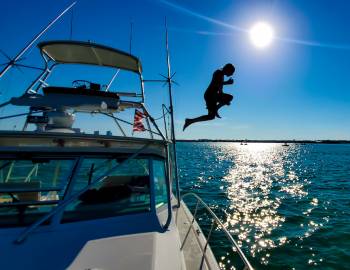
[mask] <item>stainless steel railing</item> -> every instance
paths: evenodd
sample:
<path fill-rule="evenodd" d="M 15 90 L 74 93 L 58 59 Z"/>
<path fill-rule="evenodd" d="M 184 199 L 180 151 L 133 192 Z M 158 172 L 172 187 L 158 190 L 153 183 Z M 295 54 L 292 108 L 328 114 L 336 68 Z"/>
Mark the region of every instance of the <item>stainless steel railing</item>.
<path fill-rule="evenodd" d="M 186 215 L 185 215 L 189 222 L 190 222 L 190 226 L 187 232 L 181 245 L 180 249 L 183 249 L 191 229 L 194 229 L 194 222 L 196 218 L 198 211 L 199 204 L 204 207 L 205 210 L 211 215 L 212 221 L 208 235 L 203 249 L 202 247 L 202 256 L 200 269 L 202 269 L 203 263 L 204 263 L 205 255 L 213 229 L 216 227 L 220 228 L 224 233 L 231 244 L 232 245 L 232 249 L 236 251 L 244 264 L 245 265 L 244 270 L 252 270 L 254 269 L 236 242 L 220 220 L 216 215 L 210 208 L 199 196 L 194 193 L 187 193 L 182 196 L 182 201 L 186 197 L 194 197 L 196 200 L 196 204 L 194 212 L 192 215 L 192 220 Z"/>

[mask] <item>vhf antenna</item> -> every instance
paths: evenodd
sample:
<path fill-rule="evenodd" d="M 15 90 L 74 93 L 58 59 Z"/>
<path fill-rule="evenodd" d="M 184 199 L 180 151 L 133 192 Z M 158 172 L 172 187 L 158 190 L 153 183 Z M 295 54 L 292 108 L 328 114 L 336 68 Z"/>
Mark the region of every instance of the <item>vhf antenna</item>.
<path fill-rule="evenodd" d="M 177 164 L 176 143 L 175 131 L 174 122 L 174 112 L 173 108 L 172 89 L 172 85 L 173 81 L 172 79 L 176 73 L 171 74 L 170 55 L 169 51 L 168 34 L 167 20 L 165 16 L 166 43 L 166 51 L 167 73 L 167 77 L 163 76 L 165 78 L 168 85 L 169 97 L 169 110 L 171 117 L 171 136 L 173 147 L 173 151 L 174 163 L 175 167 L 174 171 L 176 186 L 176 194 L 178 201 L 177 207 L 180 207 L 180 192 L 179 185 L 178 168 Z"/>
<path fill-rule="evenodd" d="M 70 27 L 70 40 L 72 40 L 73 36 L 73 26 L 74 14 L 74 10 L 73 8 L 71 12 Z"/>
<path fill-rule="evenodd" d="M 131 20 L 130 25 L 130 31 L 129 46 L 129 52 L 131 55 L 132 49 L 132 42 L 133 28 L 133 24 Z"/>
<path fill-rule="evenodd" d="M 21 58 L 26 51 L 31 47 L 32 47 L 35 42 L 54 24 L 66 13 L 78 2 L 74 2 L 69 6 L 53 20 L 40 32 L 17 54 L 13 59 L 9 58 L 9 62 L 5 64 L 7 65 L 5 67 L 0 73 L 0 78 L 10 69 L 17 64 L 18 61 L 22 60 Z"/>
<path fill-rule="evenodd" d="M 132 51 L 132 40 L 133 28 L 133 24 L 134 23 L 130 22 L 130 28 L 129 45 L 129 51 L 130 55 Z M 120 69 L 117 69 L 113 76 L 112 77 L 105 90 L 105 92 L 107 92 L 112 84 L 116 78 L 120 71 Z"/>
<path fill-rule="evenodd" d="M 164 78 L 162 79 L 142 79 L 142 83 L 146 82 L 159 83 L 163 83 L 168 86 L 169 98 L 169 109 L 168 111 L 171 117 L 171 140 L 173 147 L 173 152 L 174 162 L 175 168 L 174 173 L 176 184 L 176 196 L 178 200 L 177 207 L 180 207 L 180 192 L 179 185 L 178 168 L 177 163 L 176 144 L 176 140 L 174 122 L 174 112 L 173 108 L 172 89 L 172 84 L 176 84 L 178 83 L 173 80 L 173 78 L 176 73 L 177 72 L 171 73 L 170 56 L 168 38 L 168 30 L 166 16 L 165 19 L 166 41 L 166 57 L 167 71 L 167 75 L 165 76 L 161 74 L 160 75 Z"/>

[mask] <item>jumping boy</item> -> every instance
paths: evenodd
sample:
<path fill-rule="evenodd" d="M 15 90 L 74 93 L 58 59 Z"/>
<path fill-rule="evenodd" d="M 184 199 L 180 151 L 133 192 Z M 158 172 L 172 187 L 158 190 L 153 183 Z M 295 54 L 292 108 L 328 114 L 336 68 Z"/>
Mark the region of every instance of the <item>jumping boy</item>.
<path fill-rule="evenodd" d="M 213 73 L 213 77 L 211 82 L 204 94 L 204 98 L 206 102 L 208 113 L 207 115 L 203 115 L 196 118 L 186 118 L 185 123 L 182 130 L 184 130 L 190 125 L 197 122 L 212 120 L 216 117 L 221 118 L 217 111 L 224 105 L 229 105 L 233 98 L 233 96 L 229 94 L 223 93 L 223 86 L 226 85 L 233 84 L 233 79 L 231 78 L 224 82 L 224 76 L 232 76 L 235 71 L 235 67 L 232 64 L 228 63 L 221 69 L 217 70 Z"/>

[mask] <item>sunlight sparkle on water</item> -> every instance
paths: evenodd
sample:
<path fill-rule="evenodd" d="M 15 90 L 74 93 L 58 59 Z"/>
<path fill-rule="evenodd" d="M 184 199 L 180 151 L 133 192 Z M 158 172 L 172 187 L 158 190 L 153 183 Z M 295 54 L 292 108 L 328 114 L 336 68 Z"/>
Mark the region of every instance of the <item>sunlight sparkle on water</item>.
<path fill-rule="evenodd" d="M 187 177 L 183 183 L 187 184 L 190 189 L 198 189 L 200 193 L 205 196 L 210 205 L 219 215 L 224 212 L 222 219 L 225 226 L 250 258 L 258 265 L 275 265 L 281 262 L 279 253 L 289 250 L 293 247 L 294 252 L 305 255 L 298 257 L 299 264 L 308 265 L 309 259 L 318 264 L 322 264 L 322 258 L 319 254 L 316 244 L 310 242 L 314 237 L 318 237 L 317 232 L 330 221 L 330 216 L 319 216 L 320 208 L 326 211 L 331 202 L 321 198 L 311 190 L 316 168 L 310 156 L 313 148 L 291 143 L 287 148 L 278 143 L 249 143 L 245 146 L 238 143 L 204 143 L 195 145 L 188 151 L 189 155 L 185 162 L 193 163 L 190 167 L 195 178 Z M 231 269 L 233 258 L 229 253 L 221 254 L 225 250 L 218 249 L 220 256 L 224 255 L 219 261 L 222 269 Z M 198 162 L 206 166 L 205 171 L 196 165 Z M 305 253 L 306 247 L 313 248 L 309 253 Z"/>
<path fill-rule="evenodd" d="M 279 228 L 285 221 L 285 217 L 280 214 L 278 210 L 280 208 L 282 201 L 280 196 L 286 195 L 299 198 L 304 197 L 308 194 L 304 189 L 304 185 L 300 182 L 297 173 L 290 166 L 297 164 L 288 160 L 290 149 L 283 148 L 281 144 L 253 143 L 246 145 L 242 145 L 228 146 L 226 151 L 234 153 L 235 157 L 235 165 L 224 178 L 229 184 L 227 191 L 228 196 L 231 201 L 230 213 L 227 217 L 226 225 L 230 228 L 233 233 L 237 235 L 239 245 L 244 246 L 249 246 L 252 257 L 258 253 L 262 253 L 260 262 L 266 266 L 270 260 L 268 251 L 277 247 L 288 243 L 289 241 L 285 235 L 281 235 L 279 238 L 271 237 L 275 229 Z M 310 223 L 306 232 L 310 234 L 317 225 Z M 277 192 L 282 194 L 276 198 L 273 194 Z M 316 204 L 316 200 L 312 200 L 311 205 Z M 290 167 L 287 171 L 285 167 Z"/>

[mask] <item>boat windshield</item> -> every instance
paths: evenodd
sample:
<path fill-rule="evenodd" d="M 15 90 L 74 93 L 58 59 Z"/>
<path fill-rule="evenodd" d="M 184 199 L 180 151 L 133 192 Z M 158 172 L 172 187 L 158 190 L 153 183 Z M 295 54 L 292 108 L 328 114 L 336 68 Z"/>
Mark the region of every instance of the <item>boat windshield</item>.
<path fill-rule="evenodd" d="M 150 158 L 139 158 L 129 159 L 118 157 L 94 156 L 96 157 L 82 157 L 79 163 L 77 158 L 73 157 L 63 158 L 38 157 L 22 158 L 0 158 L 0 227 L 26 226 L 31 224 L 41 217 L 49 212 L 61 201 L 85 189 L 87 190 L 80 194 L 77 199 L 66 207 L 61 219 L 61 223 L 109 217 L 133 213 L 150 211 L 151 207 L 150 198 Z M 104 177 L 98 183 L 94 184 L 100 177 Z M 50 224 L 49 220 L 43 224 Z"/>

